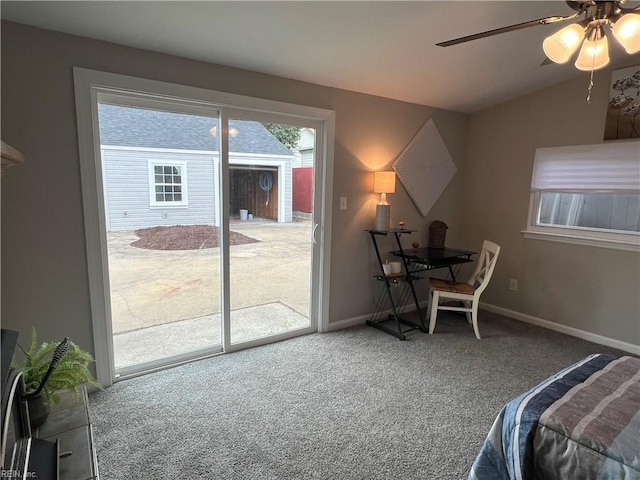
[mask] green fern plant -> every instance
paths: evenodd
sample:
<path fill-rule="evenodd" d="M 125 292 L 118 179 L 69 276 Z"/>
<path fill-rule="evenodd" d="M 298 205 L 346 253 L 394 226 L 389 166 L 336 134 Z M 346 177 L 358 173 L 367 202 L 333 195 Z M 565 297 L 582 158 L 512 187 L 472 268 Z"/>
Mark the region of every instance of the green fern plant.
<path fill-rule="evenodd" d="M 93 356 L 79 347 L 74 342 L 70 341 L 69 348 L 60 360 L 56 368 L 50 375 L 43 389 L 48 399 L 55 403 L 59 402 L 58 390 L 71 390 L 77 393 L 80 385 L 87 383 L 100 388 L 100 386 L 88 368 L 89 364 L 94 361 Z M 48 369 L 52 354 L 60 342 L 45 342 L 38 345 L 36 329 L 32 328 L 31 338 L 29 347 L 26 351 L 20 344 L 19 346 L 25 357 L 22 369 L 26 392 L 29 393 L 36 390 Z"/>

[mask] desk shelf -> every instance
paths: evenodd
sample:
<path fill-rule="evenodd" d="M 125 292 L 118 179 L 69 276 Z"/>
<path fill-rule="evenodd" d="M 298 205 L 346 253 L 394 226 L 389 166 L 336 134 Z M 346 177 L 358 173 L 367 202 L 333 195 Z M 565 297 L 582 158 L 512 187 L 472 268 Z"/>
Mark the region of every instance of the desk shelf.
<path fill-rule="evenodd" d="M 436 269 L 445 268 L 449 269 L 450 279 L 456 281 L 456 275 L 454 271 L 454 267 L 460 268 L 462 264 L 472 262 L 471 256 L 477 253 L 472 251 L 449 248 L 437 248 L 427 247 L 425 248 L 402 250 L 402 249 L 390 252 L 391 255 L 401 258 L 406 266 L 409 273 L 413 274 L 421 272 L 427 272 Z"/>
<path fill-rule="evenodd" d="M 408 260 L 402 255 L 403 273 L 385 275 L 382 261 L 376 237 L 390 235 L 394 236 L 398 249 L 402 252 L 400 236 L 404 234 L 410 234 L 414 230 L 396 229 L 391 229 L 387 231 L 368 230 L 377 258 L 380 274 L 374 276 L 381 284 L 381 290 L 378 295 L 373 315 L 367 320 L 367 324 L 384 332 L 395 336 L 402 341 L 406 339 L 405 333 L 414 330 L 427 331 L 414 287 L 414 283 L 422 278 L 410 273 Z M 418 318 L 417 322 L 407 318 L 406 313 L 411 307 L 413 302 Z M 410 327 L 403 329 L 403 325 Z"/>

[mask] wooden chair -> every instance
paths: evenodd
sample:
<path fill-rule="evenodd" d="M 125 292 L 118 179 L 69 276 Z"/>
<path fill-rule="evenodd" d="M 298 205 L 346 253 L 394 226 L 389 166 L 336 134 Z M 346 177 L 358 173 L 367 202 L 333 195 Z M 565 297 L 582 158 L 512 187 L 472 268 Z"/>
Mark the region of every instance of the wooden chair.
<path fill-rule="evenodd" d="M 473 327 L 477 339 L 481 339 L 477 323 L 478 307 L 480 295 L 486 288 L 493 273 L 500 250 L 500 246 L 492 242 L 485 240 L 474 271 L 469 280 L 465 283 L 439 279 L 434 278 L 430 279 L 431 307 L 429 333 L 432 334 L 435 328 L 438 310 L 458 311 L 465 312 L 468 321 Z M 441 305 L 442 300 L 454 300 L 460 302 L 463 306 Z"/>

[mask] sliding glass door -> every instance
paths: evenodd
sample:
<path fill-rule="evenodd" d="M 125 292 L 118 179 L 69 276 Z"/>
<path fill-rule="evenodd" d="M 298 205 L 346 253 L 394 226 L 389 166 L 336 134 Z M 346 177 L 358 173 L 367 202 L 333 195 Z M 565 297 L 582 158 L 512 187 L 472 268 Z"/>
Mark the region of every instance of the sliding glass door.
<path fill-rule="evenodd" d="M 260 342 L 315 330 L 315 324 L 312 320 L 311 281 L 313 272 L 314 182 L 315 130 L 308 127 L 265 121 L 264 115 L 259 122 L 250 111 L 240 118 L 229 118 L 229 160 L 225 170 L 224 179 L 228 186 L 229 252 L 229 345 Z"/>
<path fill-rule="evenodd" d="M 220 250 L 221 236 L 219 118 L 217 109 L 194 111 L 179 102 L 165 100 L 143 100 L 134 95 L 109 95 L 100 95 L 97 105 L 104 201 L 104 211 L 109 279 L 109 292 L 115 375 L 125 375 L 194 356 L 222 352 Z"/>
<path fill-rule="evenodd" d="M 210 105 L 167 96 L 159 97 L 121 90 L 107 90 L 94 94 L 94 130 L 97 176 L 100 180 L 100 228 L 103 251 L 101 264 L 107 346 L 112 380 L 123 378 L 205 356 L 242 349 L 316 331 L 318 323 L 321 249 L 317 206 L 321 199 L 317 167 L 324 150 L 315 142 L 323 123 L 312 119 Z"/>

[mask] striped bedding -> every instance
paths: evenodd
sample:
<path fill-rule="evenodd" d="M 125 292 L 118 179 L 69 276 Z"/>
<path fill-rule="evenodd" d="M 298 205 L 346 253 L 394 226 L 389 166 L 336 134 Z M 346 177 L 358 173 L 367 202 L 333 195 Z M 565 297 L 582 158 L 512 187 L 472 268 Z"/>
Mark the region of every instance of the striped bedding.
<path fill-rule="evenodd" d="M 609 479 L 640 480 L 640 358 L 625 356 L 620 358 L 599 354 L 594 354 L 563 370 L 506 404 L 497 417 L 469 474 L 468 480 Z"/>

